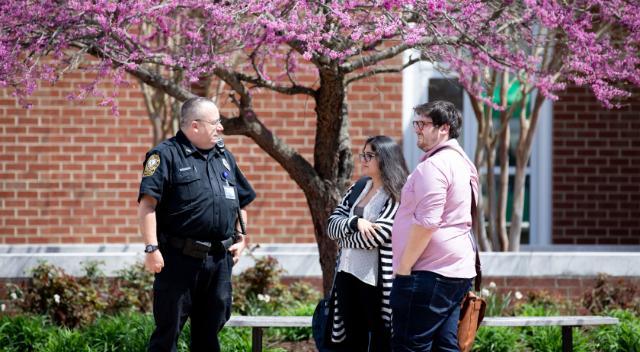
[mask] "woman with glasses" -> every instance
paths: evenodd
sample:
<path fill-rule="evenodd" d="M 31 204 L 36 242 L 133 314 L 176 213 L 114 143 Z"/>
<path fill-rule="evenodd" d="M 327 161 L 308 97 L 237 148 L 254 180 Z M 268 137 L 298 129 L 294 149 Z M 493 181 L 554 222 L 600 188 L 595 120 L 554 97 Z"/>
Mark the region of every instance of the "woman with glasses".
<path fill-rule="evenodd" d="M 375 136 L 366 140 L 360 158 L 363 178 L 347 190 L 340 203 L 329 218 L 328 231 L 329 237 L 337 242 L 340 250 L 333 293 L 334 311 L 332 342 L 339 342 L 345 351 L 390 351 L 391 311 L 389 304 L 392 276 L 391 230 L 400 199 L 400 192 L 407 178 L 408 172 L 400 146 L 392 139 L 386 136 Z"/>

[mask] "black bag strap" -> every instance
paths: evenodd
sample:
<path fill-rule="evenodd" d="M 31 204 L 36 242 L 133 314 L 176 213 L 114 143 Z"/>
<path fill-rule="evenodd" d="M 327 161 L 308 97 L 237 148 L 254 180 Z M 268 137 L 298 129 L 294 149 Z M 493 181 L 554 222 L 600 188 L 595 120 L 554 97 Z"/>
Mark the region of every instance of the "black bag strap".
<path fill-rule="evenodd" d="M 472 224 L 471 237 L 475 251 L 475 266 L 476 276 L 474 281 L 474 285 L 475 291 L 480 291 L 482 279 L 482 274 L 481 265 L 478 248 L 474 233 L 474 229 L 478 228 L 479 222 L 478 223 L 476 208 L 477 210 L 476 200 L 471 181 L 469 183 L 471 190 L 471 210 Z M 449 146 L 443 146 L 430 154 L 429 157 L 434 155 L 444 149 L 451 149 L 459 153 L 461 152 Z"/>
<path fill-rule="evenodd" d="M 481 264 L 480 260 L 478 247 L 477 242 L 475 238 L 474 231 L 478 226 L 477 213 L 476 211 L 477 207 L 475 197 L 472 186 L 470 181 L 471 195 L 471 211 L 472 223 L 471 238 L 473 242 L 476 256 L 475 265 L 476 276 L 474 281 L 474 285 L 475 291 L 480 291 L 482 276 Z"/>

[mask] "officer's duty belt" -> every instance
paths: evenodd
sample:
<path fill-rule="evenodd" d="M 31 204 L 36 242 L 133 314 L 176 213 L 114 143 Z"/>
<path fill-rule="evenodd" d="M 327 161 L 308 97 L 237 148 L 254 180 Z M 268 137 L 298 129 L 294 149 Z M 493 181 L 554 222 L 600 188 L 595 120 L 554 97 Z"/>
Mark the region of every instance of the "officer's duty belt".
<path fill-rule="evenodd" d="M 200 259 L 204 259 L 207 255 L 224 253 L 234 242 L 232 237 L 229 238 L 222 241 L 210 241 L 212 242 L 196 240 L 188 238 L 173 237 L 169 237 L 168 242 L 173 248 L 181 249 L 183 254 Z"/>

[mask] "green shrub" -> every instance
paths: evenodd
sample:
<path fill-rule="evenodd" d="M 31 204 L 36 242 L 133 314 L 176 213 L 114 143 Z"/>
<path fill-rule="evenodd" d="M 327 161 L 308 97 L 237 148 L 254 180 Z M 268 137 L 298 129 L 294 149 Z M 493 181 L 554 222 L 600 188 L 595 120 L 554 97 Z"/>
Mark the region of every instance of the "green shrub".
<path fill-rule="evenodd" d="M 480 352 L 502 352 L 519 351 L 523 349 L 523 346 L 521 340 L 520 332 L 516 329 L 508 327 L 481 327 L 478 331 L 473 347 L 473 351 Z"/>
<path fill-rule="evenodd" d="M 48 330 L 49 332 L 48 339 L 39 345 L 34 349 L 40 352 L 92 352 L 96 350 L 91 348 L 81 332 L 78 330 L 66 328 L 59 328 L 57 329 L 52 327 Z"/>
<path fill-rule="evenodd" d="M 54 325 L 46 317 L 25 315 L 12 317 L 6 316 L 0 318 L 0 351 L 6 352 L 130 352 L 145 351 L 154 325 L 152 317 L 147 314 L 132 313 L 121 315 L 97 318 L 94 323 L 78 329 L 71 329 Z M 223 351 L 251 351 L 251 328 L 225 328 L 219 335 Z M 189 352 L 190 323 L 186 323 L 178 343 L 178 352 Z"/>
<path fill-rule="evenodd" d="M 522 296 L 521 292 L 516 292 L 513 296 L 511 291 L 504 293 L 500 293 L 498 287 L 494 282 L 491 282 L 480 291 L 481 296 L 486 300 L 487 304 L 485 315 L 488 316 L 507 316 L 512 315 L 514 299 L 519 300 Z"/>
<path fill-rule="evenodd" d="M 268 329 L 267 333 L 271 340 L 292 341 L 303 341 L 312 338 L 312 331 L 310 327 L 302 327 L 298 328 L 274 328 Z M 312 316 L 315 309 L 316 303 L 310 303 L 304 304 L 300 303 L 283 311 L 281 315 L 300 316 Z"/>
<path fill-rule="evenodd" d="M 62 269 L 46 263 L 42 262 L 32 270 L 32 276 L 28 285 L 25 289 L 12 285 L 8 285 L 9 291 L 17 297 L 18 306 L 26 312 L 45 315 L 49 316 L 52 321 L 62 326 L 75 327 L 89 323 L 94 320 L 97 315 L 106 305 L 95 286 L 91 284 L 91 278 L 86 277 L 77 279 L 65 273 Z"/>
<path fill-rule="evenodd" d="M 2 316 L 0 319 L 0 346 L 2 346 L 4 352 L 24 352 L 37 351 L 34 347 L 44 344 L 49 339 L 48 322 L 48 318 L 41 316 L 15 316 L 17 317 Z"/>
<path fill-rule="evenodd" d="M 233 279 L 233 313 L 241 315 L 283 315 L 283 311 L 298 304 L 317 303 L 321 294 L 307 283 L 303 282 L 296 282 L 286 286 L 281 283 L 281 276 L 284 272 L 275 258 L 268 256 L 260 258 L 255 258 L 255 265 L 249 268 Z"/>
<path fill-rule="evenodd" d="M 517 316 L 533 317 L 540 316 L 554 316 L 559 315 L 559 309 L 551 304 L 544 303 L 538 302 L 533 303 L 526 303 L 519 306 L 515 312 Z"/>
<path fill-rule="evenodd" d="M 533 351 L 549 352 L 562 351 L 562 338 L 561 327 L 551 326 L 552 327 L 542 326 L 533 326 L 521 328 L 523 338 L 526 346 Z M 551 316 L 560 315 L 560 309 L 564 309 L 564 305 L 560 302 L 558 307 L 554 306 L 552 300 L 545 299 L 533 300 L 533 303 L 528 303 L 521 305 L 516 313 L 518 315 L 531 317 L 540 316 Z M 581 329 L 573 328 L 573 347 L 575 352 L 586 351 L 592 351 L 593 348 L 584 332 Z"/>
<path fill-rule="evenodd" d="M 607 315 L 615 317 L 620 320 L 620 325 L 603 326 L 593 331 L 592 335 L 596 351 L 609 352 L 640 352 L 640 317 L 631 310 L 615 310 L 609 312 Z"/>
<path fill-rule="evenodd" d="M 239 352 L 246 352 L 251 351 L 251 328 L 232 328 L 226 327 L 219 333 L 219 339 L 222 351 Z"/>
<path fill-rule="evenodd" d="M 108 302 L 107 311 L 109 314 L 113 314 L 130 311 L 151 312 L 152 308 L 153 288 L 153 274 L 145 270 L 144 263 L 140 262 L 132 266 L 123 269 L 117 272 L 117 276 L 108 289 L 107 298 Z"/>
<path fill-rule="evenodd" d="M 145 271 L 142 262 L 118 272 L 119 277 L 113 280 L 108 280 L 100 269 L 101 262 L 90 261 L 83 263 L 84 275 L 78 278 L 68 275 L 61 268 L 42 262 L 32 269 L 32 275 L 29 281 L 20 286 L 11 284 L 7 285 L 10 298 L 12 303 L 23 312 L 39 315 L 46 315 L 56 324 L 73 328 L 89 324 L 103 313 L 114 314 L 131 311 L 147 312 L 151 310 L 153 275 Z"/>
<path fill-rule="evenodd" d="M 560 327 L 535 326 L 522 328 L 524 336 L 525 344 L 528 347 L 533 351 L 548 352 L 558 352 L 562 351 L 562 335 Z M 593 351 L 593 346 L 590 342 L 589 339 L 581 329 L 573 328 L 573 351 L 578 352 L 589 352 Z"/>
<path fill-rule="evenodd" d="M 149 338 L 153 329 L 153 321 L 150 316 L 141 314 L 123 314 L 115 316 L 106 316 L 99 319 L 94 323 L 82 329 L 83 336 L 92 348 L 106 352 L 126 352 L 145 351 Z"/>

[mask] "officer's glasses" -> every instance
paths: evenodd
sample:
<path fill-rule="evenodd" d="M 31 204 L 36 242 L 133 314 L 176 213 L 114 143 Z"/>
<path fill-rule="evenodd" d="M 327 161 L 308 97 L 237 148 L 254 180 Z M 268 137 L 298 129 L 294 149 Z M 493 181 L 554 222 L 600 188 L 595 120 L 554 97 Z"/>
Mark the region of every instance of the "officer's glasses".
<path fill-rule="evenodd" d="M 361 153 L 359 154 L 359 158 L 361 162 L 368 162 L 377 155 L 376 153 L 368 152 L 366 153 Z"/>
<path fill-rule="evenodd" d="M 206 123 L 212 126 L 212 127 L 216 127 L 217 126 L 221 123 L 221 119 L 218 119 L 212 122 L 213 121 L 209 121 L 201 119 L 195 119 L 195 121 L 205 122 Z"/>

